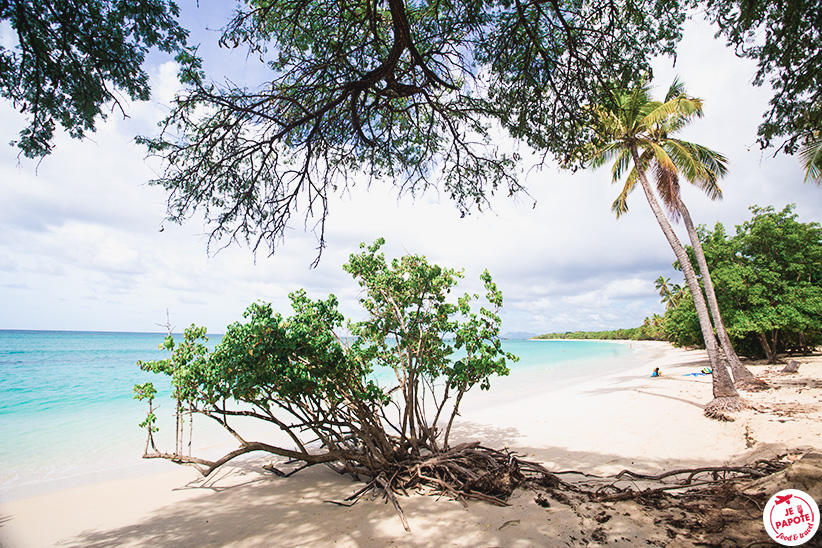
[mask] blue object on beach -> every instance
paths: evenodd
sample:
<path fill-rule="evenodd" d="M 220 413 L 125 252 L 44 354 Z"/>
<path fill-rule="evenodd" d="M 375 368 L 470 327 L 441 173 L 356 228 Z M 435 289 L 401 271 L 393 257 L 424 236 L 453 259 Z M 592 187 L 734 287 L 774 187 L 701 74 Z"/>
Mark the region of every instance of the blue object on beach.
<path fill-rule="evenodd" d="M 705 367 L 699 372 L 689 373 L 682 375 L 685 376 L 704 376 L 712 374 L 712 369 L 709 367 Z"/>

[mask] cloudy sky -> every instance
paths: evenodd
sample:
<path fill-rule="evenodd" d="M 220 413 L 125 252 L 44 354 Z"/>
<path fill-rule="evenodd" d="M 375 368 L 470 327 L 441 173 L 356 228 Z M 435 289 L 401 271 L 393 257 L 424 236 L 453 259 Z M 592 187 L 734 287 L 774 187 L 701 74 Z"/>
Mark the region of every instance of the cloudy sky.
<path fill-rule="evenodd" d="M 533 199 L 494 199 L 494 211 L 463 218 L 448 200 L 433 193 L 415 199 L 399 195 L 389 184 L 358 186 L 332 203 L 327 227 L 328 243 L 319 268 L 308 268 L 316 255 L 316 237 L 298 221 L 273 258 L 237 245 L 208 255 L 204 225 L 195 219 L 182 226 L 164 223 L 165 197 L 162 190 L 146 184 L 160 169 L 133 140 L 135 134 L 152 134 L 175 90 L 175 67 L 165 57 L 154 55 L 149 66 L 154 94 L 152 102 L 128 105 L 128 120 L 114 113 L 89 140 L 79 142 L 60 135 L 55 152 L 40 163 L 18 159 L 16 149 L 0 144 L 0 329 L 157 331 L 169 312 L 172 324 L 179 329 L 194 322 L 220 333 L 254 300 L 270 301 L 286 312 L 287 293 L 303 286 L 314 298 L 336 293 L 347 316 L 358 317 L 357 285 L 339 268 L 360 243 L 384 236 L 390 257 L 410 252 L 426 255 L 430 261 L 465 269 L 464 290 L 479 290 L 478 275 L 488 267 L 505 295 L 503 331 L 537 333 L 583 329 L 596 330 L 640 325 L 646 316 L 663 312 L 652 282 L 660 275 L 678 277 L 671 267 L 673 255 L 639 191 L 631 195 L 631 213 L 617 221 L 608 208 L 620 189 L 610 184 L 609 170 L 569 174 L 552 166 L 520 173 Z M 705 116 L 681 135 L 726 154 L 731 171 L 722 184 L 725 199 L 714 203 L 690 188 L 683 194 L 696 223 L 737 225 L 749 218 L 748 206 L 796 204 L 801 221 L 822 221 L 822 189 L 805 183 L 796 158 L 760 151 L 755 142 L 756 128 L 767 106 L 768 90 L 751 86 L 755 65 L 738 58 L 713 36 L 713 30 L 702 22 L 689 24 L 674 68 L 670 59 L 657 62 L 654 76 L 662 89 L 678 74 L 687 84 L 689 92 L 705 100 Z M 8 105 L 0 104 L 0 142 L 10 142 L 23 125 L 23 119 Z M 184 23 L 191 28 L 220 27 L 223 15 L 189 7 Z M 207 55 L 215 33 L 197 31 Z M 235 55 L 231 62 L 242 70 L 244 55 Z"/>

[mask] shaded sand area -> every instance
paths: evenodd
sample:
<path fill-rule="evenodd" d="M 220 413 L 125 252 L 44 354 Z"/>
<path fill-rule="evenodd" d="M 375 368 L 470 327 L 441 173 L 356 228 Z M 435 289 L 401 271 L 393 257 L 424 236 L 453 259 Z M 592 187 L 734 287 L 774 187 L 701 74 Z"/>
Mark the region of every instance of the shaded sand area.
<path fill-rule="evenodd" d="M 314 467 L 285 480 L 260 471 L 263 458 L 224 467 L 205 481 L 193 470 L 168 464 L 168 473 L 86 486 L 4 503 L 0 507 L 0 544 L 3 548 L 60 547 L 154 547 L 159 548 L 337 546 L 341 547 L 428 546 L 488 547 L 569 546 L 694 546 L 693 542 L 660 520 L 659 514 L 634 501 L 569 505 L 552 498 L 544 507 L 535 503 L 535 492 L 520 489 L 504 508 L 478 502 L 461 503 L 443 498 L 413 494 L 400 500 L 413 532 L 406 533 L 392 506 L 379 497 L 362 499 L 352 507 L 340 507 L 324 501 L 345 499 L 361 486 L 323 467 Z M 705 352 L 679 350 L 662 343 L 640 343 L 635 368 L 549 391 L 474 397 L 465 406 L 455 441 L 481 440 L 486 447 L 507 447 L 528 460 L 537 461 L 554 471 L 575 470 L 608 475 L 624 469 L 655 474 L 676 468 L 726 465 L 783 455 L 783 461 L 793 461 L 814 448 L 822 451 L 822 356 L 798 357 L 801 365 L 797 374 L 780 374 L 782 366 L 750 365 L 752 371 L 770 383 L 769 390 L 744 394 L 753 408 L 737 414 L 733 422 L 710 421 L 702 416 L 702 406 L 711 399 L 711 377 L 683 376 L 706 366 Z M 660 367 L 663 377 L 648 378 L 652 368 Z"/>

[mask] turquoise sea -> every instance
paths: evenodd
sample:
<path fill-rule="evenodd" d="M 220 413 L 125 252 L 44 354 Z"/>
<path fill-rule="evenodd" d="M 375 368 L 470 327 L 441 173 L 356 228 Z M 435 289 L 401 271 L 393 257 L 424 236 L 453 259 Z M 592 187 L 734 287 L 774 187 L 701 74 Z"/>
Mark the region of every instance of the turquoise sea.
<path fill-rule="evenodd" d="M 150 380 L 161 390 L 158 400 L 169 415 L 174 407 L 166 397 L 170 391 L 165 379 L 139 370 L 136 361 L 164 358 L 167 354 L 157 348 L 164 338 L 163 334 L 131 333 L 0 330 L 0 496 L 1 501 L 65 487 L 167 469 L 168 462 L 141 460 L 145 442 L 144 432 L 137 426 L 145 417 L 145 405 L 132 398 L 132 385 Z M 493 380 L 489 397 L 496 390 L 545 391 L 579 379 L 627 368 L 632 364 L 633 351 L 627 344 L 585 341 L 530 341 L 506 340 L 503 347 L 522 358 L 513 365 L 509 378 Z M 216 345 L 220 336 L 211 336 L 209 346 Z"/>

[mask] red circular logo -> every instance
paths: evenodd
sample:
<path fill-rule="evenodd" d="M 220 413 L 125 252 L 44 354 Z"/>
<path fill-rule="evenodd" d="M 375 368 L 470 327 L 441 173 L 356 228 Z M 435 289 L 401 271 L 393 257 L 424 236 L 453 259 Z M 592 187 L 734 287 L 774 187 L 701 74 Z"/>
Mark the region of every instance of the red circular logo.
<path fill-rule="evenodd" d="M 807 542 L 815 535 L 820 523 L 819 509 L 814 499 L 802 491 L 793 489 L 787 489 L 775 494 L 768 502 L 764 510 L 763 519 L 765 529 L 773 540 L 784 546 L 798 546 Z"/>

